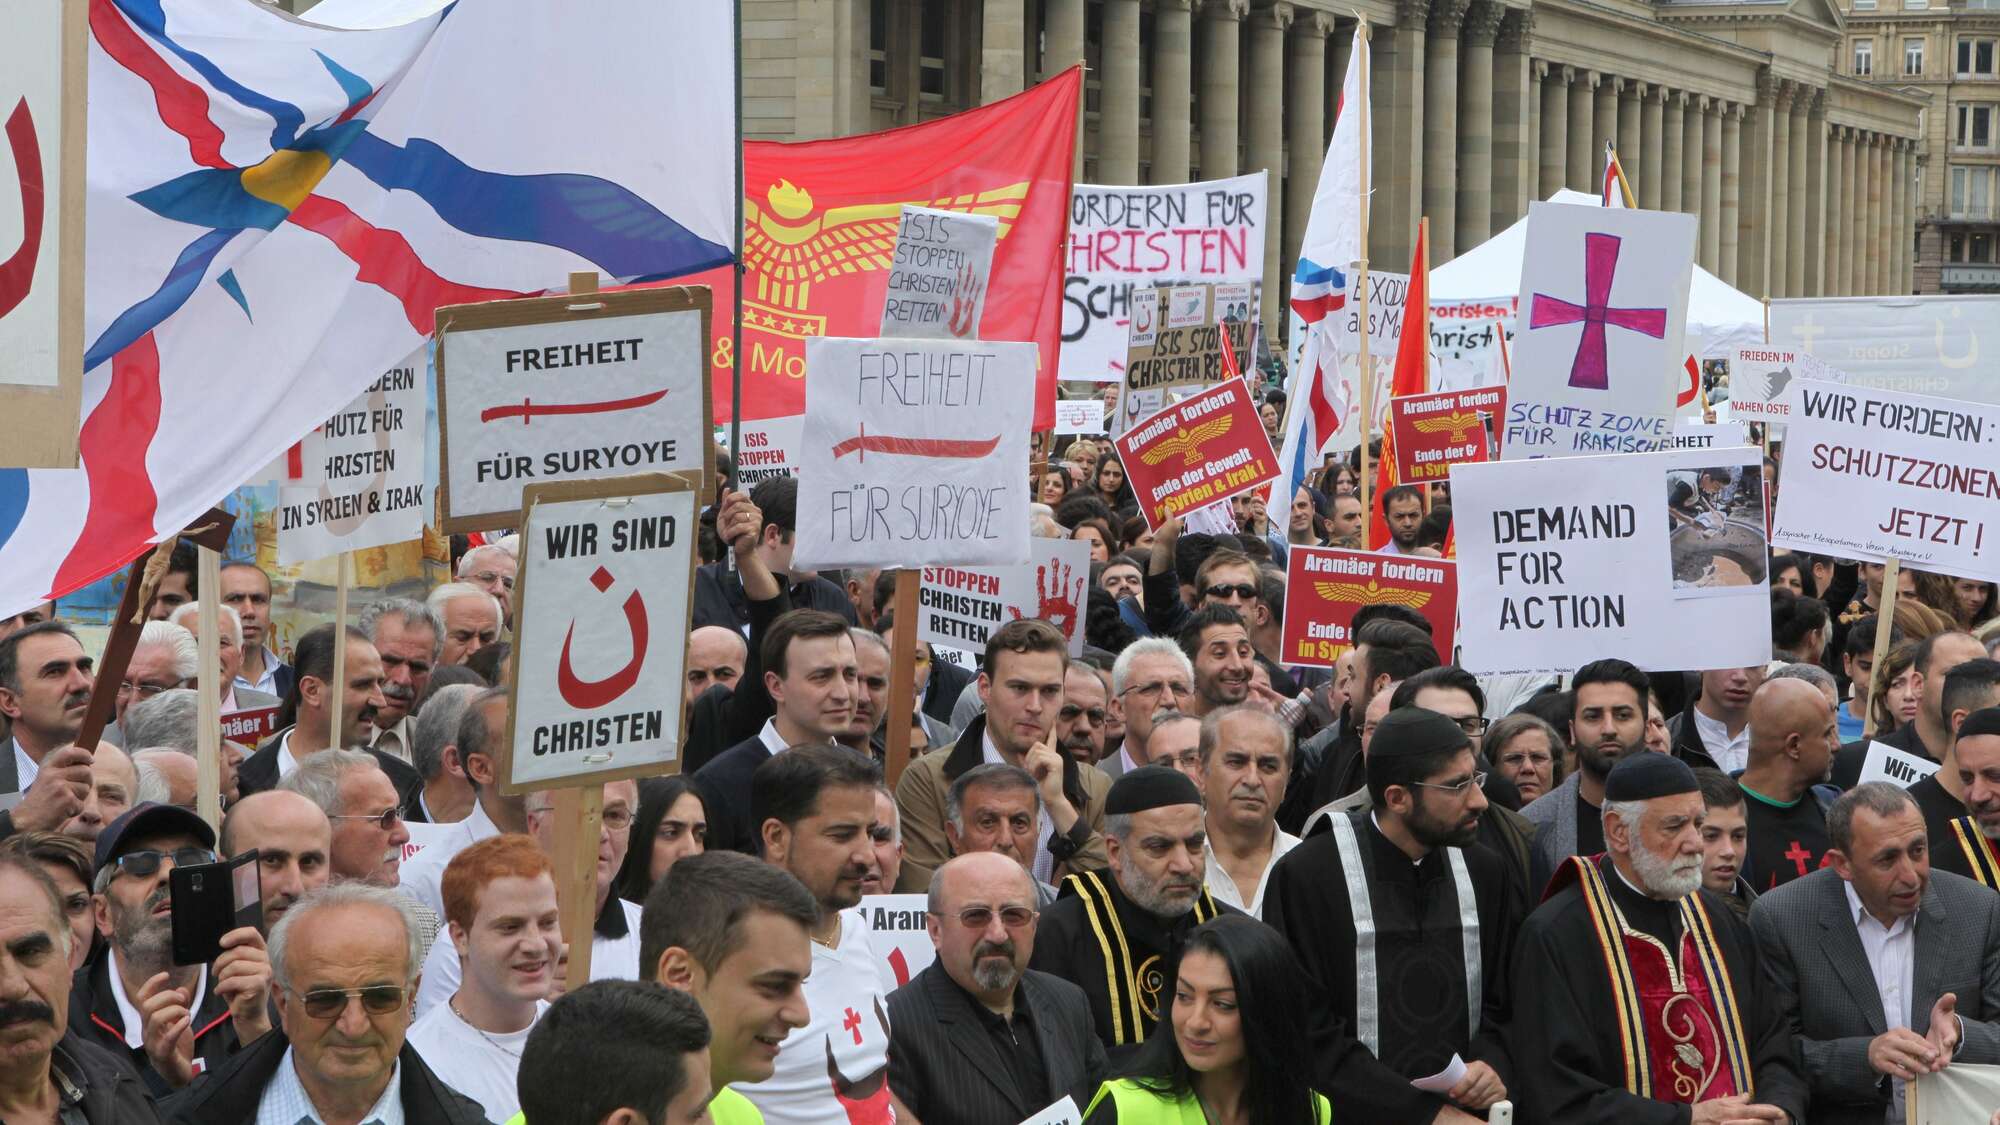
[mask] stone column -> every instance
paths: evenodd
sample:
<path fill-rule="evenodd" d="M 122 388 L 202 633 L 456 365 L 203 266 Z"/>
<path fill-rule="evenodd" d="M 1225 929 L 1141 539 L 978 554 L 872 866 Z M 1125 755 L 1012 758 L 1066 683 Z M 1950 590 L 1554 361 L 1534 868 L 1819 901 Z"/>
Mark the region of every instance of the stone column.
<path fill-rule="evenodd" d="M 1374 147 L 1372 174 L 1375 198 L 1370 217 L 1371 260 L 1379 269 L 1406 270 L 1424 200 L 1426 116 L 1425 86 L 1429 0 L 1399 0 L 1394 27 L 1376 27 L 1371 43 L 1375 119 L 1372 136 L 1382 139 Z"/>
<path fill-rule="evenodd" d="M 1855 128 L 1848 126 L 1841 128 L 1839 150 L 1841 154 L 1841 221 L 1835 233 L 1840 247 L 1839 295 L 1854 295 L 1858 290 L 1857 252 L 1860 201 L 1857 196 L 1857 181 L 1858 165 Z"/>
<path fill-rule="evenodd" d="M 1828 225 L 1826 119 L 1827 92 L 1822 88 L 1813 92 L 1806 120 L 1806 214 L 1804 230 L 1805 262 L 1804 290 L 1805 295 L 1820 296 L 1827 294 L 1826 263 Z"/>
<path fill-rule="evenodd" d="M 1048 79 L 1085 59 L 1085 0 L 1044 0 L 1046 24 L 1041 72 L 1042 79 Z"/>
<path fill-rule="evenodd" d="M 1502 230 L 1525 213 L 1535 193 L 1540 156 L 1535 139 L 1539 92 L 1536 63 L 1530 62 L 1528 40 L 1533 14 L 1527 9 L 1508 9 L 1500 27 L 1494 59 L 1493 142 L 1493 179 L 1487 232 Z"/>
<path fill-rule="evenodd" d="M 1788 284 L 1789 215 L 1792 196 L 1789 158 L 1792 116 L 1791 111 L 1797 88 L 1792 82 L 1781 82 L 1773 108 L 1773 139 L 1770 154 L 1772 185 L 1770 223 L 1770 262 L 1768 276 L 1769 295 L 1775 297 L 1793 296 Z"/>
<path fill-rule="evenodd" d="M 1891 231 L 1892 264 L 1891 273 L 1893 292 L 1900 295 L 1910 292 L 1909 267 L 1912 251 L 1914 227 L 1908 212 L 1908 202 L 1911 190 L 1910 177 L 1910 147 L 1907 141 L 1898 138 L 1894 143 L 1893 161 L 1894 179 Z"/>
<path fill-rule="evenodd" d="M 1595 160 L 1590 147 L 1594 131 L 1594 110 L 1595 92 L 1603 77 L 1595 71 L 1580 70 L 1575 72 L 1569 87 L 1569 110 L 1566 172 L 1563 184 L 1575 190 L 1588 191 L 1592 189 L 1591 178 Z"/>
<path fill-rule="evenodd" d="M 1462 253 L 1485 242 L 1490 237 L 1494 171 L 1493 130 L 1495 107 L 1494 46 L 1506 8 L 1492 0 L 1484 0 L 1466 13 L 1460 38 L 1460 75 L 1457 85 L 1458 117 L 1456 219 L 1453 231 L 1453 253 Z M 1440 250 L 1446 247 L 1441 231 L 1438 240 Z"/>
<path fill-rule="evenodd" d="M 1841 127 L 1829 124 L 1827 128 L 1825 173 L 1826 177 L 1823 282 L 1821 296 L 1837 296 L 1843 293 L 1840 284 L 1840 229 L 1846 220 L 1841 201 Z"/>
<path fill-rule="evenodd" d="M 1769 153 L 1773 140 L 1774 115 L 1772 111 L 1776 82 L 1767 68 L 1756 75 L 1756 100 L 1744 110 L 1740 150 L 1740 183 L 1737 272 L 1732 284 L 1755 297 L 1770 296 L 1768 276 L 1771 176 Z"/>
<path fill-rule="evenodd" d="M 1863 295 L 1878 295 L 1882 293 L 1881 278 L 1882 248 L 1882 188 L 1885 177 L 1881 174 L 1880 159 L 1881 152 L 1879 135 L 1870 133 L 1864 140 L 1864 170 L 1866 178 L 1866 207 L 1863 231 L 1866 247 L 1864 252 Z"/>
<path fill-rule="evenodd" d="M 1099 68 L 1100 87 L 1097 182 L 1126 186 L 1139 183 L 1140 33 L 1139 0 L 1103 0 L 1102 45 Z"/>
<path fill-rule="evenodd" d="M 1542 72 L 1540 126 L 1540 156 L 1538 184 L 1533 194 L 1533 200 L 1545 200 L 1558 188 L 1566 185 L 1566 162 L 1568 127 L 1568 88 L 1574 69 L 1559 64 L 1537 63 Z"/>
<path fill-rule="evenodd" d="M 1458 88 L 1460 84 L 1459 49 L 1460 28 L 1467 12 L 1466 0 L 1431 0 L 1428 15 L 1423 95 L 1424 112 L 1422 213 L 1430 219 L 1430 259 L 1435 265 L 1450 260 L 1455 244 L 1456 209 L 1459 192 L 1458 150 L 1460 138 Z"/>
<path fill-rule="evenodd" d="M 1893 142 L 1887 135 L 1878 137 L 1877 162 L 1880 179 L 1879 235 L 1880 259 L 1876 292 L 1892 296 L 1894 224 L 1892 220 L 1893 200 L 1893 182 L 1891 150 Z"/>
<path fill-rule="evenodd" d="M 1644 82 L 1626 79 L 1620 81 L 1620 93 L 1618 105 L 1618 125 L 1615 146 L 1621 165 L 1625 170 L 1629 186 L 1636 200 L 1639 190 L 1639 185 L 1634 175 L 1637 170 L 1633 162 L 1639 159 L 1641 152 L 1641 121 L 1642 103 L 1647 88 Z"/>
<path fill-rule="evenodd" d="M 1612 75 L 1603 74 L 1597 89 L 1593 115 L 1588 184 L 1587 190 L 1594 194 L 1601 194 L 1607 147 L 1615 144 L 1619 119 L 1619 105 L 1625 80 Z"/>
<path fill-rule="evenodd" d="M 1681 198 L 1679 210 L 1700 217 L 1702 188 L 1702 165 L 1704 146 L 1704 117 L 1709 100 L 1708 96 L 1690 93 L 1683 103 L 1681 124 L 1684 131 L 1683 160 L 1678 169 L 1681 180 Z"/>
<path fill-rule="evenodd" d="M 1721 236 L 1724 223 L 1722 211 L 1723 120 L 1727 107 L 1719 100 L 1710 100 L 1704 108 L 1700 218 L 1700 257 L 1705 268 L 1719 275 L 1721 263 Z"/>
<path fill-rule="evenodd" d="M 1200 177 L 1208 180 L 1238 174 L 1239 35 L 1241 19 L 1247 11 L 1247 0 L 1210 0 L 1202 6 L 1203 60 L 1199 106 L 1200 140 Z"/>
<path fill-rule="evenodd" d="M 1676 212 L 1682 209 L 1682 198 L 1684 154 L 1683 106 L 1688 95 L 1679 91 L 1663 91 L 1663 150 L 1661 163 L 1659 209 Z"/>
<path fill-rule="evenodd" d="M 1187 182 L 1191 177 L 1192 49 L 1192 0 L 1156 0 L 1153 29 L 1152 134 L 1151 181 L 1166 184 Z"/>
<path fill-rule="evenodd" d="M 1658 209 L 1662 208 L 1662 166 L 1665 156 L 1663 133 L 1664 106 L 1670 94 L 1666 88 L 1657 83 L 1643 88 L 1642 95 L 1641 144 L 1637 187 L 1641 208 Z"/>
<path fill-rule="evenodd" d="M 988 104 L 1024 90 L 1025 70 L 1025 23 L 1024 0 L 984 0 L 982 8 L 980 79 L 980 104 Z"/>
<path fill-rule="evenodd" d="M 1739 104 L 1727 107 L 1722 120 L 1721 168 L 1719 226 L 1719 276 L 1727 283 L 1735 286 L 1738 273 L 1738 255 L 1740 211 L 1742 120 L 1744 107 Z"/>
<path fill-rule="evenodd" d="M 1325 44 L 1335 25 L 1331 13 L 1300 10 L 1293 23 L 1286 64 L 1287 99 L 1286 120 L 1288 150 L 1280 287 L 1292 275 L 1324 161 L 1327 138 L 1324 114 L 1330 98 L 1326 90 Z M 1275 222 L 1266 237 L 1279 231 Z"/>
<path fill-rule="evenodd" d="M 1295 14 L 1293 4 L 1282 2 L 1251 11 L 1246 22 L 1250 38 L 1248 93 L 1252 110 L 1246 117 L 1247 172 L 1267 174 L 1267 224 L 1264 242 L 1264 283 L 1262 289 L 1262 324 L 1274 342 L 1282 324 L 1277 316 L 1285 288 L 1280 272 L 1285 239 L 1270 237 L 1274 231 L 1281 231 L 1285 207 L 1283 109 L 1285 94 L 1285 58 L 1287 31 Z M 1302 190 L 1309 193 L 1314 189 L 1309 185 Z"/>
<path fill-rule="evenodd" d="M 1810 295 L 1807 279 L 1807 225 L 1811 187 L 1807 162 L 1809 123 L 1808 116 L 1814 90 L 1801 88 L 1792 103 L 1789 153 L 1790 196 L 1787 206 L 1787 254 L 1786 265 L 1787 293 L 1792 296 Z"/>

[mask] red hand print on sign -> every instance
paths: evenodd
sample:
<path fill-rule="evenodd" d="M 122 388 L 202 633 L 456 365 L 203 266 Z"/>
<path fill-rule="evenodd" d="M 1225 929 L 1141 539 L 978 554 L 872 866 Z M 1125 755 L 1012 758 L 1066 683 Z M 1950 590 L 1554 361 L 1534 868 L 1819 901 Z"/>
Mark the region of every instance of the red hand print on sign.
<path fill-rule="evenodd" d="M 45 193 L 41 156 L 34 123 L 26 101 L 22 99 L 8 119 L 5 130 L 18 175 L 23 219 L 23 243 L 0 266 L 0 316 L 5 316 L 23 301 L 31 288 L 43 232 Z"/>
<path fill-rule="evenodd" d="M 1085 577 L 1076 575 L 1073 567 L 1058 562 L 1052 567 L 1046 564 L 1037 567 L 1037 594 L 1039 603 L 1033 616 L 1049 622 L 1061 631 L 1067 641 L 1073 639 L 1078 622 L 1074 605 L 1083 602 Z M 1020 619 L 1024 616 L 1019 608 L 1009 607 L 1014 619 Z"/>
<path fill-rule="evenodd" d="M 575 625 L 574 620 L 566 633 L 558 668 L 557 685 L 562 698 L 573 707 L 586 710 L 605 706 L 620 697 L 636 683 L 648 650 L 649 633 L 648 622 L 641 594 L 635 589 L 623 603 L 623 611 L 631 637 L 632 656 L 626 665 L 609 676 L 598 680 L 586 680 L 578 676 L 572 668 L 571 655 Z M 601 593 L 609 590 L 614 578 L 606 568 L 598 567 L 589 580 Z"/>
<path fill-rule="evenodd" d="M 972 336 L 978 327 L 974 319 L 985 284 L 977 275 L 972 265 L 969 263 L 961 267 L 956 278 L 948 315 L 948 329 L 953 337 L 964 338 Z"/>

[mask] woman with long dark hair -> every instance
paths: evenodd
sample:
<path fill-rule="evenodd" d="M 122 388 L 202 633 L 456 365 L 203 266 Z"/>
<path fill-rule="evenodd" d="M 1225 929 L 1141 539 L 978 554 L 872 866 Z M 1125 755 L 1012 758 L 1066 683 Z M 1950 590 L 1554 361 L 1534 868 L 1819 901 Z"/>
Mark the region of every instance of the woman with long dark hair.
<path fill-rule="evenodd" d="M 643 904 L 652 887 L 680 857 L 704 852 L 707 817 L 703 798 L 687 777 L 675 775 L 646 779 L 640 783 L 638 811 L 630 831 L 630 845 L 614 886 L 624 900 Z"/>
<path fill-rule="evenodd" d="M 1097 464 L 1091 479 L 1091 492 L 1100 498 L 1115 512 L 1121 512 L 1136 503 L 1121 462 L 1114 454 L 1107 453 Z"/>
<path fill-rule="evenodd" d="M 1328 1125 L 1332 1106 L 1308 1084 L 1313 1063 L 1304 1029 L 1310 1022 L 1300 982 L 1306 974 L 1288 945 L 1274 930 L 1247 916 L 1229 915 L 1208 922 L 1190 932 L 1174 972 L 1169 1024 L 1156 1029 L 1116 1078 L 1103 1083 L 1088 1109 L 1084 1125 L 1169 1121 L 1204 1121 L 1211 1125 Z"/>

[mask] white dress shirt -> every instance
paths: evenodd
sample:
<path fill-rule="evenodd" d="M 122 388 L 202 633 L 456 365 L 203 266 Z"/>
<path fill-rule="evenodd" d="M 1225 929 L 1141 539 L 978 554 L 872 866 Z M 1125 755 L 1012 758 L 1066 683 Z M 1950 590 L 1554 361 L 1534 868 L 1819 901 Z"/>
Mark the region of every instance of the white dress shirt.
<path fill-rule="evenodd" d="M 1300 838 L 1292 835 L 1273 825 L 1275 837 L 1269 857 L 1247 899 L 1218 860 L 1212 844 L 1205 850 L 1205 880 L 1212 898 L 1242 910 L 1261 921 L 1261 908 L 1269 874 L 1279 859 L 1302 842 Z"/>
<path fill-rule="evenodd" d="M 276 670 L 282 663 L 273 651 L 267 645 L 263 650 L 264 660 L 259 680 L 253 681 L 239 674 L 234 681 L 235 686 L 276 696 L 283 694 L 276 690 Z"/>
<path fill-rule="evenodd" d="M 255 1125 L 326 1125 L 297 1077 L 293 1050 L 289 1047 L 259 1101 Z M 398 1061 L 380 1098 L 361 1119 L 359 1125 L 406 1125 L 400 1095 L 400 1061 Z"/>
<path fill-rule="evenodd" d="M 1729 734 L 1725 723 L 1707 716 L 1696 707 L 1691 712 L 1697 735 L 1709 755 L 1723 772 L 1732 773 L 1746 769 L 1750 738 L 1750 729 L 1747 722 L 1734 737 Z"/>
<path fill-rule="evenodd" d="M 1870 967 L 1881 1002 L 1885 1029 L 1910 1028 L 1914 959 L 1914 914 L 1897 919 L 1893 925 L 1886 927 L 1866 911 L 1850 882 L 1843 885 L 1862 946 Z M 1905 1092 L 1903 1079 L 1892 1079 L 1893 1099 L 1885 1118 L 1888 1125 L 1901 1125 L 1905 1118 Z"/>
<path fill-rule="evenodd" d="M 39 772 L 39 765 L 22 747 L 17 738 L 12 740 L 12 747 L 17 773 L 17 792 L 25 793 L 35 780 Z"/>

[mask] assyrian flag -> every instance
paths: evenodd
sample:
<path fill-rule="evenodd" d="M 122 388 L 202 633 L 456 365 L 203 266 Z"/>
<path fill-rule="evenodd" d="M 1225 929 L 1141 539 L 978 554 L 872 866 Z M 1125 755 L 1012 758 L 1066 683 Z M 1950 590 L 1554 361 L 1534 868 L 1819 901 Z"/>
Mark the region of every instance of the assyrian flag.
<path fill-rule="evenodd" d="M 90 0 L 85 363 L 78 471 L 0 471 L 0 614 L 73 590 L 125 565 L 150 543 L 178 532 L 392 367 L 420 353 L 439 305 L 520 296 L 562 287 L 570 271 L 595 269 L 618 281 L 715 267 L 733 259 L 735 129 L 731 5 L 710 0 L 489 0 L 441 6 L 436 0 L 330 0 L 299 19 L 250 3 L 205 0 Z M 328 26 L 347 14 L 356 28 Z"/>
<path fill-rule="evenodd" d="M 1371 152 L 1370 112 L 1364 76 L 1368 68 L 1369 50 L 1364 24 L 1357 27 L 1337 110 L 1336 124 L 1316 189 L 1291 289 L 1292 335 L 1303 339 L 1288 389 L 1286 433 L 1279 461 L 1284 474 L 1273 490 L 1274 502 L 1288 504 L 1340 429 L 1342 417 L 1351 404 L 1340 382 L 1338 360 L 1333 344 L 1334 312 L 1343 308 L 1352 265 L 1366 255 L 1362 240 L 1368 185 L 1366 174 Z"/>
<path fill-rule="evenodd" d="M 1607 139 L 1605 147 L 1605 158 L 1601 197 L 1602 206 L 1609 208 L 1637 209 L 1637 205 L 1611 141 Z"/>

